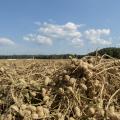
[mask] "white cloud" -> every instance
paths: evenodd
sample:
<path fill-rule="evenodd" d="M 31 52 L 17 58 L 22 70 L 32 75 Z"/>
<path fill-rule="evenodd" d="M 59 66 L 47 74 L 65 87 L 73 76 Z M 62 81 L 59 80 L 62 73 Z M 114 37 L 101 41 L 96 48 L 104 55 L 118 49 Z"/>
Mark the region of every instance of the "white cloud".
<path fill-rule="evenodd" d="M 33 42 L 39 44 L 43 44 L 52 45 L 52 40 L 48 37 L 43 36 L 34 34 L 30 34 L 26 36 L 25 35 L 24 40 Z"/>
<path fill-rule="evenodd" d="M 73 43 L 71 44 L 77 47 L 81 47 L 84 46 L 83 40 L 82 40 L 78 38 L 79 39 L 75 38 L 77 39 L 73 39 L 71 42 Z"/>
<path fill-rule="evenodd" d="M 72 31 L 77 30 L 80 26 L 81 25 L 76 25 L 76 24 L 69 22 L 63 26 L 64 28 L 64 29 Z"/>
<path fill-rule="evenodd" d="M 112 44 L 110 40 L 108 40 L 104 39 L 105 36 L 110 35 L 110 29 L 88 29 L 90 30 L 86 30 L 84 33 L 84 36 L 88 41 L 89 39 L 91 43 L 95 44 L 108 45 Z"/>
<path fill-rule="evenodd" d="M 79 25 L 69 22 L 64 25 L 52 24 L 44 23 L 42 27 L 40 27 L 39 32 L 44 35 L 49 37 L 53 40 L 57 39 L 66 40 L 71 40 L 76 39 L 74 38 L 80 39 L 82 35 L 80 31 L 78 30 L 79 26 Z"/>
<path fill-rule="evenodd" d="M 5 46 L 14 45 L 15 44 L 11 39 L 3 37 L 0 37 L 0 46 Z"/>
<path fill-rule="evenodd" d="M 69 22 L 63 25 L 54 24 L 50 24 L 45 22 L 45 23 L 42 24 L 38 30 L 38 33 L 25 36 L 24 39 L 27 40 L 32 41 L 33 43 L 33 41 L 39 44 L 45 44 L 50 45 L 52 44 L 54 40 L 63 40 L 68 41 L 69 44 L 69 42 L 72 43 L 77 44 L 81 46 L 83 43 L 82 39 L 81 41 L 82 34 L 79 30 L 80 25 L 74 24 L 76 23 Z"/>
<path fill-rule="evenodd" d="M 89 42 L 93 44 L 104 45 L 110 45 L 111 43 L 110 39 L 107 39 L 107 38 L 110 34 L 110 29 L 89 29 L 82 32 L 81 32 L 79 28 L 84 25 L 82 24 L 76 24 L 72 22 L 68 22 L 68 23 L 62 25 L 58 24 L 44 22 L 39 25 L 38 24 L 39 28 L 36 32 L 37 33 L 30 34 L 24 37 L 24 40 L 30 41 L 38 44 L 47 45 L 52 45 L 52 44 L 54 41 L 63 40 L 67 42 L 69 44 L 71 44 L 75 46 L 79 46 L 79 47 L 84 45 L 84 40 L 91 41 Z"/>

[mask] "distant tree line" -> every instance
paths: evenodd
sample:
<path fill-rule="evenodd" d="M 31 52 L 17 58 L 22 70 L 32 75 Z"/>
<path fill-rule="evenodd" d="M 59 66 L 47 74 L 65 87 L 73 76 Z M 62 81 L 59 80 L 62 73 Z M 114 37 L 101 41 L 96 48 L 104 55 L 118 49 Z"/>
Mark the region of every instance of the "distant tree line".
<path fill-rule="evenodd" d="M 120 48 L 111 47 L 109 48 L 104 48 L 97 51 L 92 52 L 85 55 L 70 54 L 66 54 L 56 55 L 57 54 L 51 55 L 0 55 L 0 59 L 69 59 L 70 57 L 70 56 L 74 58 L 78 58 L 79 59 L 87 55 L 90 55 L 95 56 L 97 54 L 102 55 L 106 54 L 110 56 L 115 58 L 119 58 L 120 60 Z"/>
<path fill-rule="evenodd" d="M 112 57 L 120 59 L 120 48 L 111 47 L 109 48 L 104 48 L 97 51 L 92 52 L 87 55 L 91 55 L 95 56 L 97 54 L 102 55 L 106 54 Z"/>
<path fill-rule="evenodd" d="M 79 55 L 73 54 L 75 55 L 71 54 L 65 54 L 57 55 L 53 54 L 55 55 L 2 55 L 1 54 L 0 59 L 69 59 L 71 55 L 71 57 L 74 57 L 79 59 L 83 57 L 85 55 Z"/>

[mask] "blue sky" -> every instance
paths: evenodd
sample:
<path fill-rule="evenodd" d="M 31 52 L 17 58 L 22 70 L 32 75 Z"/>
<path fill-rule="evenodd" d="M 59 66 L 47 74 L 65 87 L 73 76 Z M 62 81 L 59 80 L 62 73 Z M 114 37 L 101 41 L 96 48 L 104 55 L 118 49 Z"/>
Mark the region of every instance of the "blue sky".
<path fill-rule="evenodd" d="M 120 15 L 119 13 L 120 9 L 120 0 L 18 0 L 20 1 L 14 0 L 0 0 L 0 54 L 60 54 L 69 53 L 84 54 L 94 50 L 106 47 L 115 46 L 120 47 L 120 25 L 119 27 Z"/>

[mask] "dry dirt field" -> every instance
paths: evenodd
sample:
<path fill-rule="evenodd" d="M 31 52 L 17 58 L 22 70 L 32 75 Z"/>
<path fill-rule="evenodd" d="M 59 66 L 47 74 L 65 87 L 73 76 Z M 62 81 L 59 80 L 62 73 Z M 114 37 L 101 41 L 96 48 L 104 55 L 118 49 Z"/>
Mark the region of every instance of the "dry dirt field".
<path fill-rule="evenodd" d="M 109 59 L 104 59 L 104 56 L 100 57 L 98 56 L 94 57 L 86 56 L 80 60 L 73 58 L 66 60 L 0 60 L 0 120 L 120 120 L 120 60 L 109 57 Z"/>

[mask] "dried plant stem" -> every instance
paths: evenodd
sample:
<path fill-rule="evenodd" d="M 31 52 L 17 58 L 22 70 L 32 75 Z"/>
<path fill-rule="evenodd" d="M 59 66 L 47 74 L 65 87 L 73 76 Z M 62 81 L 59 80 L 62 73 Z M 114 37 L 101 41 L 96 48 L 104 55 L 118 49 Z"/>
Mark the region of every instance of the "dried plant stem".
<path fill-rule="evenodd" d="M 116 94 L 120 91 L 120 89 L 116 90 L 115 92 L 110 98 L 108 102 L 106 107 L 106 111 L 107 111 L 112 101 L 112 100 Z"/>

